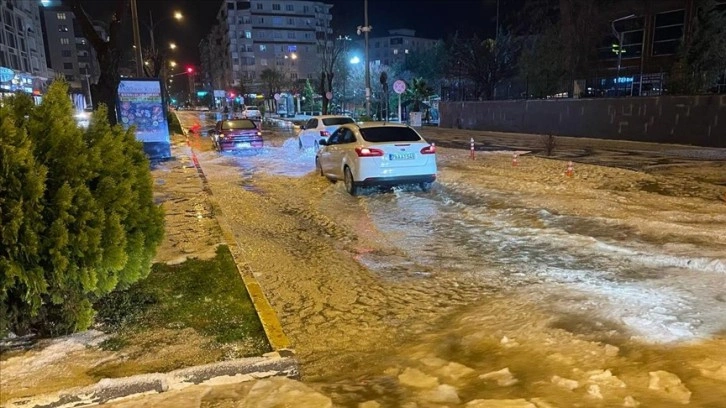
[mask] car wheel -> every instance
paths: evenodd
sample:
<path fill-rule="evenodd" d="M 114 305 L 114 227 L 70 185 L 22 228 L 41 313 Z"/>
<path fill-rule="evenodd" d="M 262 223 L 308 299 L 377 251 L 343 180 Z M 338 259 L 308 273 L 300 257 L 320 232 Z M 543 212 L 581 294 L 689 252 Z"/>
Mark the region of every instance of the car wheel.
<path fill-rule="evenodd" d="M 423 182 L 419 184 L 420 187 L 423 192 L 428 192 L 432 189 L 433 183 L 431 182 Z"/>
<path fill-rule="evenodd" d="M 358 187 L 355 182 L 352 175 L 350 168 L 346 166 L 344 170 L 344 181 L 346 190 L 351 196 L 356 196 L 358 192 Z"/>

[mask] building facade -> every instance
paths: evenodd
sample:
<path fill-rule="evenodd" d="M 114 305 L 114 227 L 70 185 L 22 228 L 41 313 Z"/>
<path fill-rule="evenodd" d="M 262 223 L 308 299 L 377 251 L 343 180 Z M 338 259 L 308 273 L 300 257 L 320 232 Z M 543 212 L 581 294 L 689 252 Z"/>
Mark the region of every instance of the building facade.
<path fill-rule="evenodd" d="M 692 34 L 697 2 L 693 0 L 618 0 L 609 8 L 607 17 L 610 22 L 612 34 L 604 39 L 598 51 L 601 72 L 607 73 L 596 85 L 618 95 L 644 96 L 662 94 L 667 82 L 667 77 L 677 59 L 677 54 L 681 45 L 689 40 Z M 720 8 L 726 12 L 726 1 L 721 0 Z"/>
<path fill-rule="evenodd" d="M 403 64 L 409 55 L 430 50 L 438 44 L 438 40 L 419 37 L 415 37 L 415 30 L 409 29 L 393 29 L 388 32 L 389 36 L 369 38 L 369 60 L 372 65 L 380 65 L 393 66 Z M 365 45 L 363 40 L 357 40 L 356 45 L 362 54 Z M 361 54 L 361 60 L 364 56 Z"/>
<path fill-rule="evenodd" d="M 69 85 L 71 93 L 84 95 L 86 99 L 86 104 L 90 105 L 90 84 L 97 82 L 100 72 L 99 66 L 93 47 L 86 38 L 77 20 L 72 12 L 62 7 L 43 7 L 41 11 L 41 19 L 43 27 L 43 33 L 47 66 L 54 71 L 57 75 L 61 75 L 65 78 Z M 95 25 L 96 30 L 103 39 L 106 35 L 105 31 L 99 24 Z"/>
<path fill-rule="evenodd" d="M 320 2 L 299 0 L 224 0 L 217 15 L 217 24 L 208 35 L 203 45 L 208 49 L 200 49 L 200 53 L 208 55 L 209 67 L 202 67 L 209 72 L 210 82 L 213 86 L 224 85 L 224 88 L 233 87 L 242 89 L 247 93 L 266 93 L 265 81 L 261 77 L 262 71 L 271 70 L 282 76 L 289 83 L 294 83 L 300 80 L 316 78 L 319 74 L 321 61 L 319 43 L 331 33 L 330 23 L 332 19 L 330 12 L 332 5 Z"/>
<path fill-rule="evenodd" d="M 7 94 L 20 91 L 38 95 L 42 94 L 47 81 L 54 74 L 47 68 L 40 15 L 39 3 L 34 1 L 0 0 L 0 94 Z"/>

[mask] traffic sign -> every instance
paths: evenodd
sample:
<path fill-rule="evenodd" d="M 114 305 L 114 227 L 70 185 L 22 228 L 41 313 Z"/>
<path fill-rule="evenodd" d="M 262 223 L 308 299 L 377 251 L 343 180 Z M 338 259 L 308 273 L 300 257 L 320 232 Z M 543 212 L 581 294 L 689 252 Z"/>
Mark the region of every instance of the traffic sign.
<path fill-rule="evenodd" d="M 406 89 L 406 83 L 402 80 L 396 80 L 393 85 L 393 90 L 398 94 L 402 94 Z"/>
<path fill-rule="evenodd" d="M 328 100 L 330 100 L 334 97 L 333 96 L 332 92 L 328 91 L 325 95 Z"/>

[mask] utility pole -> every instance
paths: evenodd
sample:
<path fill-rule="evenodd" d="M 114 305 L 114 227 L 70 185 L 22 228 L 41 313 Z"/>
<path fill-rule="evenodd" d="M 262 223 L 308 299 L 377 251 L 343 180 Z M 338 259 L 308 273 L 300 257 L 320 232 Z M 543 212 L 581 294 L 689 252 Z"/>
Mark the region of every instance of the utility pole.
<path fill-rule="evenodd" d="M 137 75 L 139 77 L 143 77 L 143 60 L 140 37 L 139 26 L 138 13 L 136 0 L 130 0 L 132 19 L 132 27 L 135 47 Z"/>
<path fill-rule="evenodd" d="M 499 24 L 500 10 L 499 6 L 500 4 L 499 0 L 497 0 L 496 7 L 496 23 L 495 42 L 496 40 L 498 45 Z"/>
<path fill-rule="evenodd" d="M 364 32 L 365 44 L 365 87 L 366 109 L 366 115 L 370 118 L 370 101 L 371 97 L 370 78 L 369 44 L 369 33 L 372 28 L 369 24 L 368 17 L 368 0 L 364 0 L 364 26 L 358 26 L 357 31 L 358 35 Z"/>
<path fill-rule="evenodd" d="M 151 52 L 155 59 L 156 57 L 155 41 L 154 34 L 154 25 L 152 12 L 153 11 L 149 10 L 149 17 L 150 21 L 149 30 L 150 40 Z"/>

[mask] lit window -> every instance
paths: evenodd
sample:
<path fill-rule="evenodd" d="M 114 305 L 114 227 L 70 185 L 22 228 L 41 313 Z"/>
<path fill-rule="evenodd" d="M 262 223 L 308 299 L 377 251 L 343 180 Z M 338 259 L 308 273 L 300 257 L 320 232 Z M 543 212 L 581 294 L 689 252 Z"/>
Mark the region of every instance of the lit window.
<path fill-rule="evenodd" d="M 64 45 L 68 45 L 70 43 L 68 38 L 61 38 L 60 41 L 60 43 Z"/>
<path fill-rule="evenodd" d="M 262 44 L 259 45 L 259 50 L 262 51 L 266 51 L 267 48 L 266 45 Z"/>
<path fill-rule="evenodd" d="M 64 13 L 57 13 L 57 19 L 60 20 L 65 20 L 66 18 L 66 14 Z"/>
<path fill-rule="evenodd" d="M 396 55 L 397 55 L 399 50 L 397 49 L 393 49 L 393 54 Z"/>
<path fill-rule="evenodd" d="M 404 52 L 405 54 L 409 54 L 409 50 L 407 49 L 405 49 Z"/>
<path fill-rule="evenodd" d="M 245 31 L 245 38 L 250 39 L 252 38 L 252 33 L 249 31 Z"/>

